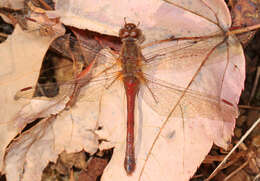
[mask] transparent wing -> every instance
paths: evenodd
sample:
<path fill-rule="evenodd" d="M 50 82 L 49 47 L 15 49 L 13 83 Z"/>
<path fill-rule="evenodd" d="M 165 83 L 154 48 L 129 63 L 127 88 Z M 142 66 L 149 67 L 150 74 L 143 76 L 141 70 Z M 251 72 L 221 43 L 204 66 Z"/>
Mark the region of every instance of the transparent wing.
<path fill-rule="evenodd" d="M 222 37 L 215 37 L 213 38 L 197 40 L 179 40 L 171 41 L 163 43 L 159 43 L 149 47 L 142 49 L 145 59 L 145 60 L 141 66 L 143 71 L 149 74 L 153 74 L 153 70 L 158 70 L 150 67 L 160 66 L 161 69 L 168 69 L 173 70 L 177 69 L 179 70 L 186 71 L 195 66 L 201 63 L 211 49 L 220 42 L 225 39 Z M 205 65 L 208 65 L 217 63 L 216 60 L 208 60 Z M 217 60 L 220 61 L 226 61 L 224 60 Z"/>
<path fill-rule="evenodd" d="M 74 56 L 73 58 L 78 61 L 86 62 L 88 66 L 98 53 L 99 58 L 100 57 L 104 57 L 101 59 L 99 64 L 101 64 L 103 60 L 104 61 L 103 63 L 109 64 L 113 65 L 115 57 L 109 53 L 105 53 L 101 51 L 103 48 L 96 40 L 84 38 L 78 39 L 74 37 L 71 36 L 69 37 L 65 35 L 58 38 L 51 44 L 51 48 L 58 52 L 64 56 L 70 58 Z M 70 42 L 70 46 L 66 45 L 69 41 Z"/>
<path fill-rule="evenodd" d="M 185 89 L 169 83 L 161 80 L 156 79 L 150 79 L 149 77 L 145 76 L 147 83 L 142 85 L 140 91 L 140 96 L 142 96 L 145 102 L 155 111 L 160 115 L 167 116 L 173 110 L 175 110 L 173 116 L 181 117 L 179 116 L 184 115 L 186 119 L 187 117 L 193 118 L 199 115 L 206 118 L 213 119 L 217 118 L 217 112 L 220 111 L 220 104 L 219 106 L 220 101 L 218 97 L 215 97 L 211 95 L 208 95 L 202 92 L 190 90 L 185 91 Z"/>
<path fill-rule="evenodd" d="M 199 41 L 187 40 L 175 42 L 167 42 L 149 47 L 144 51 L 146 60 L 142 61 L 141 69 L 147 82 L 142 87 L 140 91 L 146 103 L 152 107 L 158 114 L 167 115 L 174 109 L 181 111 L 177 116 L 184 115 L 194 117 L 197 115 L 212 119 L 216 119 L 221 110 L 222 98 L 221 100 L 223 82 L 225 75 L 226 67 L 229 65 L 227 49 L 227 44 L 224 43 L 224 37 L 218 37 Z M 230 107 L 237 109 L 231 103 Z"/>
<path fill-rule="evenodd" d="M 34 87 L 25 88 L 18 91 L 15 96 L 15 99 L 24 98 L 31 98 L 35 97 L 40 96 L 54 97 L 54 99 L 59 99 L 65 96 L 71 96 L 77 84 L 80 87 L 84 87 L 84 89 L 92 90 L 94 91 L 87 91 L 88 95 L 84 98 L 93 101 L 99 98 L 103 91 L 104 90 L 109 88 L 118 78 L 121 70 L 114 58 L 112 64 L 112 60 L 108 62 L 102 59 L 108 59 L 104 55 L 110 52 L 106 49 L 102 49 L 101 54 L 97 54 L 91 65 L 88 71 L 84 76 L 68 80 L 64 82 L 39 84 Z M 51 93 L 56 92 L 60 92 L 56 97 L 56 93 L 54 96 L 50 96 L 49 92 Z"/>

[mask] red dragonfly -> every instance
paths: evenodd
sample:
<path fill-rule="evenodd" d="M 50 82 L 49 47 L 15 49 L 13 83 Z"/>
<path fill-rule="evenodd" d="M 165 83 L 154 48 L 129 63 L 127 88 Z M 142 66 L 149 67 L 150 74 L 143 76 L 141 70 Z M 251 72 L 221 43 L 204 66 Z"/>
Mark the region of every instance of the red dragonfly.
<path fill-rule="evenodd" d="M 127 100 L 127 124 L 126 147 L 124 166 L 127 174 L 132 174 L 135 169 L 136 163 L 134 141 L 134 114 L 136 97 L 140 95 L 149 106 L 160 115 L 169 115 L 179 105 L 185 108 L 189 116 L 195 116 L 192 111 L 200 113 L 202 117 L 214 119 L 214 113 L 209 111 L 209 106 L 213 109 L 220 109 L 220 104 L 226 101 L 220 99 L 220 95 L 216 95 L 214 89 L 212 93 L 204 87 L 196 87 L 194 84 L 198 83 L 197 77 L 202 68 L 217 63 L 214 58 L 211 62 L 210 56 L 213 51 L 224 41 L 224 37 L 209 38 L 201 39 L 197 38 L 177 41 L 179 39 L 170 38 L 166 40 L 162 40 L 142 47 L 141 44 L 144 40 L 144 35 L 137 25 L 125 22 L 124 26 L 119 32 L 119 36 L 122 42 L 121 49 L 118 57 L 113 53 L 107 49 L 97 52 L 95 59 L 90 64 L 75 80 L 68 81 L 61 86 L 73 85 L 79 85 L 78 88 L 84 86 L 84 89 L 88 89 L 95 90 L 95 95 L 90 94 L 86 95 L 86 99 L 99 99 L 103 91 L 109 89 L 119 80 L 123 82 L 124 87 Z M 185 72 L 191 76 L 186 81 L 178 80 L 175 74 L 169 73 L 175 70 L 180 73 Z M 82 48 L 89 51 L 93 48 L 86 44 L 81 44 Z M 231 103 L 226 102 L 227 106 L 235 107 Z M 167 77 L 163 75 L 172 75 L 172 77 Z M 22 94 L 28 91 L 21 90 Z M 190 68 L 194 72 L 189 72 Z M 217 85 L 221 89 L 221 84 Z M 146 51 L 143 55 L 142 51 Z M 203 81 L 203 78 L 199 78 Z"/>

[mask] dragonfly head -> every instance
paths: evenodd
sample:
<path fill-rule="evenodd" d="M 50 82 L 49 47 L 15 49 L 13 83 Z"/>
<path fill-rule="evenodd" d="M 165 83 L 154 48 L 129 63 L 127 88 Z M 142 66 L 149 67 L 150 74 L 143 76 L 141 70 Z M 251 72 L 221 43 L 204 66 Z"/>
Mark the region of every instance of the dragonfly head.
<path fill-rule="evenodd" d="M 143 39 L 143 36 L 142 31 L 138 28 L 136 27 L 140 24 L 136 25 L 133 23 L 125 23 L 124 27 L 120 29 L 119 34 L 119 38 L 120 36 L 121 40 L 128 39 L 136 40 L 141 41 L 139 40 Z"/>

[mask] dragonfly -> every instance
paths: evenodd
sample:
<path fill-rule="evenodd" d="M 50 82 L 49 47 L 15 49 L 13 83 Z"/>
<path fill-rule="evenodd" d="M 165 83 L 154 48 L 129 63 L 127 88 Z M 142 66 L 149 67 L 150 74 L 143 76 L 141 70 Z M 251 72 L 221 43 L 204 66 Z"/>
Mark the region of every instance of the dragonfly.
<path fill-rule="evenodd" d="M 213 51 L 224 41 L 224 37 L 209 38 L 179 39 L 172 37 L 164 40 L 156 41 L 147 45 L 142 45 L 146 37 L 138 26 L 140 24 L 128 23 L 125 20 L 125 24 L 119 31 L 119 37 L 121 40 L 121 47 L 118 53 L 108 48 L 100 49 L 94 49 L 91 45 L 82 43 L 80 46 L 83 51 L 92 52 L 95 54 L 94 58 L 88 61 L 86 69 L 79 74 L 75 79 L 60 84 L 61 87 L 66 87 L 70 90 L 73 90 L 70 97 L 77 97 L 79 91 L 83 86 L 90 94 L 84 95 L 84 99 L 91 101 L 100 99 L 104 90 L 112 89 L 116 82 L 120 82 L 125 89 L 127 116 L 127 123 L 126 142 L 124 166 L 126 172 L 129 176 L 134 172 L 136 165 L 134 124 L 135 122 L 135 105 L 138 95 L 156 112 L 160 115 L 167 116 L 176 106 L 180 105 L 185 108 L 186 113 L 191 117 L 195 117 L 195 112 L 206 118 L 214 119 L 216 113 L 208 110 L 221 110 L 220 104 L 224 103 L 232 108 L 236 107 L 233 104 L 225 100 L 220 100 L 220 96 L 203 87 L 196 87 L 197 78 L 199 73 L 204 67 L 216 64 L 216 60 L 208 59 Z M 194 76 L 184 83 L 176 77 L 168 77 L 164 76 L 175 70 L 182 72 L 187 72 L 195 67 L 197 71 L 193 72 Z M 18 96 L 22 97 L 28 93 L 28 89 L 23 89 L 18 92 Z M 32 88 L 29 92 L 36 91 Z M 220 52 L 224 49 L 220 47 Z M 42 88 L 47 85 L 41 85 Z M 70 40 L 76 41 L 74 38 Z"/>

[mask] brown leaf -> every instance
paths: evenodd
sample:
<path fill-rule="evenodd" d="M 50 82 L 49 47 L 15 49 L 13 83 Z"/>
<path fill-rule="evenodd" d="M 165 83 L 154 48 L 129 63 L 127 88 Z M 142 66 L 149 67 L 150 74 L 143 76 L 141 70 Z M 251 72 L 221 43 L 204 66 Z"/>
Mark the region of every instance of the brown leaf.
<path fill-rule="evenodd" d="M 241 27 L 253 25 L 258 24 L 260 23 L 259 13 L 260 3 L 259 1 L 249 0 L 239 0 L 233 5 L 231 13 L 233 20 L 232 27 Z M 254 36 L 256 32 L 257 31 L 252 31 L 239 35 L 238 37 L 241 42 L 245 45 L 247 45 L 248 41 L 250 41 Z"/>
<path fill-rule="evenodd" d="M 96 158 L 90 159 L 92 160 L 88 162 L 89 167 L 88 165 L 87 171 L 81 171 L 80 175 L 79 176 L 79 181 L 88 181 L 97 180 L 97 177 L 101 175 L 102 174 L 104 169 L 107 164 L 107 161 L 103 159 L 99 158 L 94 157 Z"/>

